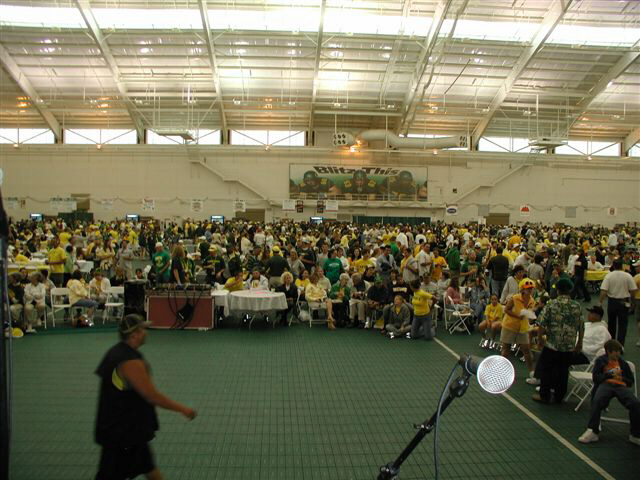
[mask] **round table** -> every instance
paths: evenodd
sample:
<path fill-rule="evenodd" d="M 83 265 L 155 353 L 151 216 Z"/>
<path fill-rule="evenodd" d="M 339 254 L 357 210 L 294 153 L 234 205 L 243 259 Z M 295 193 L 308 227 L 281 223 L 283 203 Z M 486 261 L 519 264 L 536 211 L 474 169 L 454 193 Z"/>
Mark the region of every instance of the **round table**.
<path fill-rule="evenodd" d="M 587 270 L 585 273 L 585 281 L 602 281 L 609 272 L 609 270 Z"/>
<path fill-rule="evenodd" d="M 285 294 L 281 292 L 274 292 L 263 290 L 243 290 L 239 291 L 231 292 L 227 300 L 229 311 L 260 313 L 265 313 L 280 310 L 286 310 L 288 307 Z M 249 327 L 250 329 L 256 315 L 252 315 Z M 271 319 L 275 326 L 275 317 Z"/>

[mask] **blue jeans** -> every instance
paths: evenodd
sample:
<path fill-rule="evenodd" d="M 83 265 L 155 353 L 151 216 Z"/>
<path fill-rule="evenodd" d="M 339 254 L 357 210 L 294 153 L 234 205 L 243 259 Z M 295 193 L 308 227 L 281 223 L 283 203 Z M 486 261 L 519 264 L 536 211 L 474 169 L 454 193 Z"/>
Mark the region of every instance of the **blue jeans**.
<path fill-rule="evenodd" d="M 429 314 L 422 316 L 414 315 L 413 321 L 411 327 L 411 339 L 420 338 L 418 337 L 424 336 L 425 340 L 433 340 L 432 323 L 432 313 L 430 312 Z"/>

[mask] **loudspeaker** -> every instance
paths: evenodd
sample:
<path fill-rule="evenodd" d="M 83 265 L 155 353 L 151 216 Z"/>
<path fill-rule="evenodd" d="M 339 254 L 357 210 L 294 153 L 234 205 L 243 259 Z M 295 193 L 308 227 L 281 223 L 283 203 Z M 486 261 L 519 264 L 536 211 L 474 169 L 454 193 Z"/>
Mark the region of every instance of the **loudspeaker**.
<path fill-rule="evenodd" d="M 147 282 L 144 280 L 131 280 L 124 283 L 124 314 L 136 313 L 145 316 L 145 287 Z"/>

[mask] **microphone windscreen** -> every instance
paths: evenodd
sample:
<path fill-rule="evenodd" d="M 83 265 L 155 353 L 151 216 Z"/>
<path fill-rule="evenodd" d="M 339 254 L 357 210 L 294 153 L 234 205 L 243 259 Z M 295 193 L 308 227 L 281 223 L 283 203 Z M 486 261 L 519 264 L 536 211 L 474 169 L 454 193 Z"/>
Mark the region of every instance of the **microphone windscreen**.
<path fill-rule="evenodd" d="M 507 358 L 497 355 L 492 355 L 482 360 L 478 366 L 477 373 L 477 379 L 480 386 L 489 393 L 495 394 L 499 394 L 508 390 L 515 380 L 515 370 L 512 364 Z"/>

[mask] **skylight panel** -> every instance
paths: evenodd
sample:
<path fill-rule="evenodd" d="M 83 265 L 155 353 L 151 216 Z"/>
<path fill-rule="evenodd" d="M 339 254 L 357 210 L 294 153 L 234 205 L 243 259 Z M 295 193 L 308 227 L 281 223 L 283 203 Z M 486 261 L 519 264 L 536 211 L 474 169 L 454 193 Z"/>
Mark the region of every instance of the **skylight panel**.
<path fill-rule="evenodd" d="M 199 11 L 194 9 L 134 9 L 94 8 L 92 11 L 100 28 L 107 29 L 202 29 L 202 23 Z"/>
<path fill-rule="evenodd" d="M 605 46 L 614 46 L 627 47 L 632 46 L 640 40 L 640 28 L 611 27 L 593 26 L 585 26 L 566 24 L 561 24 L 556 27 L 547 40 L 547 43 L 578 45 Z"/>
<path fill-rule="evenodd" d="M 0 25 L 6 25 L 36 27 L 48 27 L 77 28 L 86 26 L 78 9 L 74 8 L 40 7 L 5 5 L 1 5 Z"/>

